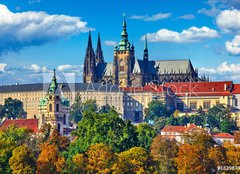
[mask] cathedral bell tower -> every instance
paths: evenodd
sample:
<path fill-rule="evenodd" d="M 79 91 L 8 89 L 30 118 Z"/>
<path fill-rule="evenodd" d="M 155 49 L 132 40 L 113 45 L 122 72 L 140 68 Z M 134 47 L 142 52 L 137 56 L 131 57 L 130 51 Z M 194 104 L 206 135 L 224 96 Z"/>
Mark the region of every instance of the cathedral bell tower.
<path fill-rule="evenodd" d="M 95 72 L 96 63 L 95 54 L 93 49 L 91 36 L 91 32 L 89 31 L 88 43 L 85 56 L 84 63 L 83 80 L 84 83 L 91 83 L 95 82 L 96 78 L 96 70 Z"/>
<path fill-rule="evenodd" d="M 126 23 L 125 14 L 123 16 L 123 27 L 121 35 L 121 40 L 118 45 L 115 46 L 114 53 L 113 72 L 114 72 L 113 77 L 114 75 L 114 84 L 118 85 L 122 87 L 130 86 L 131 84 L 130 78 L 134 63 L 135 58 L 134 57 L 134 47 L 131 47 L 131 45 L 129 41 L 128 40 L 128 34 L 126 28 L 127 27 Z"/>

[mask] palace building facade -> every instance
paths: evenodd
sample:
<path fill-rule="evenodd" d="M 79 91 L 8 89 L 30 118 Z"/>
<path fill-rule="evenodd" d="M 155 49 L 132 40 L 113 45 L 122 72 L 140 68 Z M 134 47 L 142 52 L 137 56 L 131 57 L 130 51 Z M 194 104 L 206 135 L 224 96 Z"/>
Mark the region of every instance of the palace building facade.
<path fill-rule="evenodd" d="M 88 44 L 87 47 L 84 61 L 83 82 L 86 83 L 109 83 L 117 85 L 122 87 L 131 86 L 143 86 L 149 83 L 160 84 L 164 82 L 190 82 L 205 81 L 208 79 L 204 78 L 202 79 L 198 77 L 198 73 L 197 69 L 194 69 L 190 60 L 185 59 L 183 60 L 149 60 L 147 38 L 145 35 L 145 47 L 143 53 L 143 59 L 137 59 L 135 56 L 135 49 L 134 45 L 129 42 L 128 37 L 127 26 L 126 21 L 124 16 L 123 24 L 123 28 L 121 34 L 121 41 L 115 46 L 114 51 L 113 62 L 105 62 L 101 45 L 100 35 L 98 35 L 98 39 L 96 52 L 95 53 L 92 44 L 91 33 L 89 32 Z"/>

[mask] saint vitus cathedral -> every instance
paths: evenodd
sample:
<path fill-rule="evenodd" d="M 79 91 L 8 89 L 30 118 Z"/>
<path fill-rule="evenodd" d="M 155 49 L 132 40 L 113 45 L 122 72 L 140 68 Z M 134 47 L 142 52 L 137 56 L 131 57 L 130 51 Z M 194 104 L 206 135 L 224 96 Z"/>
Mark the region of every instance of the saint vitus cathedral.
<path fill-rule="evenodd" d="M 114 51 L 114 55 L 113 62 L 105 62 L 101 45 L 100 35 L 98 34 L 97 48 L 95 54 L 92 44 L 91 34 L 89 31 L 89 35 L 88 42 L 84 63 L 83 80 L 84 83 L 109 83 L 117 85 L 122 87 L 131 86 L 142 86 L 148 83 L 153 83 L 160 84 L 166 82 L 188 82 L 207 81 L 207 78 L 199 78 L 197 69 L 194 69 L 190 60 L 189 59 L 177 60 L 149 60 L 147 38 L 145 35 L 145 47 L 143 53 L 143 60 L 136 59 L 135 54 L 135 46 L 128 41 L 128 37 L 126 21 L 124 16 L 123 24 L 123 28 L 121 34 L 121 40 L 118 45 L 115 46 Z"/>

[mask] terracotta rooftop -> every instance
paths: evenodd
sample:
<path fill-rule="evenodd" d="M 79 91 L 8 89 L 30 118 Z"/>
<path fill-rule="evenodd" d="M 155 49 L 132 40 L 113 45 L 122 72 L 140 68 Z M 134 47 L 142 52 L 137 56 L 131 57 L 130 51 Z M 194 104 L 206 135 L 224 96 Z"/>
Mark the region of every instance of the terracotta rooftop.
<path fill-rule="evenodd" d="M 228 133 L 216 133 L 212 135 L 214 136 L 212 137 L 217 138 L 234 138 L 234 136 Z"/>
<path fill-rule="evenodd" d="M 2 128 L 6 128 L 10 125 L 16 125 L 18 127 L 24 127 L 31 130 L 35 133 L 39 132 L 38 131 L 38 119 L 21 119 L 11 120 L 7 119 L 9 120 L 5 120 L 1 126 Z"/>
<path fill-rule="evenodd" d="M 184 126 L 166 126 L 160 131 L 163 132 L 177 132 L 181 133 L 185 131 L 186 127 Z"/>

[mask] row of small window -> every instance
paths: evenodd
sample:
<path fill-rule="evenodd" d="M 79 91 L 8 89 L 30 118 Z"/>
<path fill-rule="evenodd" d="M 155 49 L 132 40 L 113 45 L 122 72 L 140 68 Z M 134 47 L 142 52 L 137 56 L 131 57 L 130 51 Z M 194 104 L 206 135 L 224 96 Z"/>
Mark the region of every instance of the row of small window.
<path fill-rule="evenodd" d="M 190 110 L 197 110 L 198 109 L 197 106 L 197 102 L 190 102 L 190 108 L 189 106 Z M 211 102 L 209 101 L 205 101 L 207 102 L 203 102 L 203 109 L 210 109 L 211 105 Z M 180 102 L 178 103 L 177 104 L 177 108 L 175 109 L 182 111 L 184 110 L 184 103 Z M 221 102 L 217 101 L 216 100 L 216 104 L 219 104 Z"/>
<path fill-rule="evenodd" d="M 136 107 L 141 106 L 138 102 L 123 102 L 123 106 L 136 106 Z M 136 105 L 134 105 L 134 104 L 135 104 Z"/>

